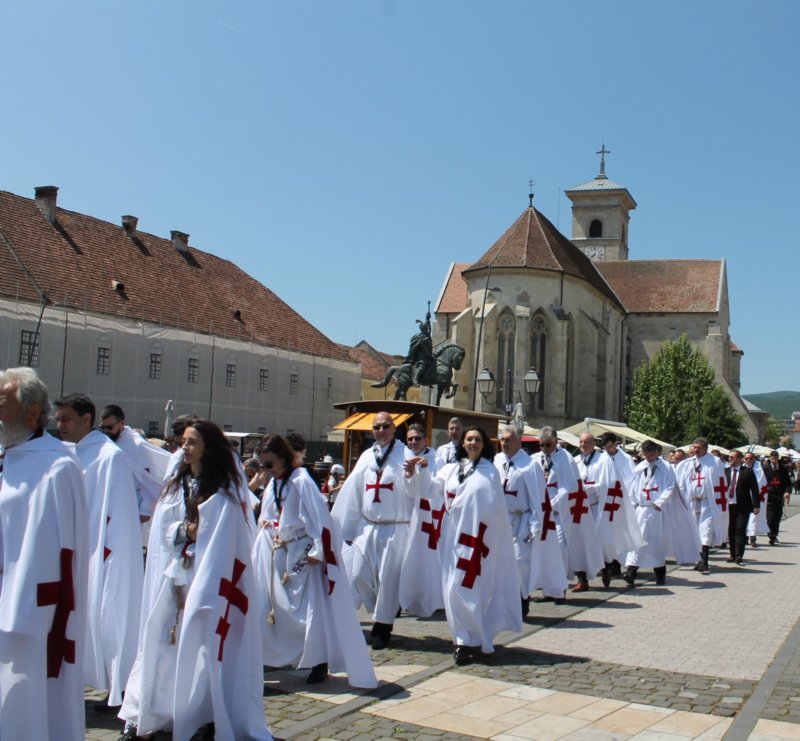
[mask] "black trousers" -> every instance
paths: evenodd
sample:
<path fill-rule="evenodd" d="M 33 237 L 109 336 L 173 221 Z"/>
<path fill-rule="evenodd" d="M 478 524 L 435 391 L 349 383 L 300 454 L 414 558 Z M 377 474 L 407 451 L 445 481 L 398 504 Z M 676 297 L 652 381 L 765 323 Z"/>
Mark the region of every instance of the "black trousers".
<path fill-rule="evenodd" d="M 750 512 L 740 505 L 729 503 L 728 543 L 731 557 L 737 559 L 742 559 L 744 555 L 746 542 L 746 530 L 749 519 Z"/>
<path fill-rule="evenodd" d="M 782 517 L 784 504 L 782 495 L 767 494 L 767 511 L 766 516 L 769 533 L 769 538 L 777 538 Z"/>

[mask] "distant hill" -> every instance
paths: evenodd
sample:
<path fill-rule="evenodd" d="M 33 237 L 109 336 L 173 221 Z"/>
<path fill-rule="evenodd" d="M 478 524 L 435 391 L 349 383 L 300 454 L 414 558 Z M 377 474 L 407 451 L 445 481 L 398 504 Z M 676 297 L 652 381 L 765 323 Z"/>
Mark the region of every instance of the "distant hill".
<path fill-rule="evenodd" d="M 789 419 L 794 411 L 800 411 L 800 392 L 794 391 L 777 391 L 768 393 L 754 394 L 748 394 L 744 396 L 749 402 L 755 405 L 779 419 Z"/>

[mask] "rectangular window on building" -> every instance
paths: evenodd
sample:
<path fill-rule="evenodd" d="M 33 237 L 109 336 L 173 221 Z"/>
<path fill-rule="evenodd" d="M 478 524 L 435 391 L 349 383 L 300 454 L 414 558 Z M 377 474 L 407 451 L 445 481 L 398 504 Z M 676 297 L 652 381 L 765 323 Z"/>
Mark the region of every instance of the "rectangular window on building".
<path fill-rule="evenodd" d="M 159 434 L 159 425 L 158 421 L 148 421 L 148 431 L 147 433 L 148 437 L 157 437 Z"/>
<path fill-rule="evenodd" d="M 269 370 L 262 367 L 259 371 L 259 391 L 268 391 L 269 374 Z"/>
<path fill-rule="evenodd" d="M 150 353 L 149 376 L 150 379 L 160 379 L 161 375 L 161 365 L 162 355 L 159 353 Z"/>
<path fill-rule="evenodd" d="M 190 383 L 199 383 L 199 358 L 188 358 L 188 370 L 187 381 Z"/>
<path fill-rule="evenodd" d="M 105 347 L 98 347 L 97 352 L 96 373 L 100 375 L 110 375 L 111 348 Z"/>
<path fill-rule="evenodd" d="M 226 365 L 226 370 L 225 385 L 228 387 L 235 387 L 236 383 L 236 365 L 230 363 Z"/>
<path fill-rule="evenodd" d="M 266 435 L 267 429 L 267 428 L 263 426 L 259 426 L 257 429 L 258 434 L 265 435 Z"/>
<path fill-rule="evenodd" d="M 298 392 L 299 382 L 299 378 L 298 374 L 294 372 L 290 374 L 290 386 L 289 391 L 290 395 L 296 395 Z"/>
<path fill-rule="evenodd" d="M 233 430 L 232 425 L 228 424 L 224 424 L 226 425 L 223 425 L 223 431 L 226 432 L 230 432 Z"/>
<path fill-rule="evenodd" d="M 35 331 L 25 330 L 21 330 L 21 339 L 19 359 L 19 366 L 39 367 L 39 337 Z"/>

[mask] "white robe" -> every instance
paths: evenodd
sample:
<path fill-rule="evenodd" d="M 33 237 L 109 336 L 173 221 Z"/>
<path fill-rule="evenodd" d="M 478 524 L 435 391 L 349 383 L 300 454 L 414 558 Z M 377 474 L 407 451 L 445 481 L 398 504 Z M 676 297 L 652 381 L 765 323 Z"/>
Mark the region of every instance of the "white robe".
<path fill-rule="evenodd" d="M 137 497 L 139 504 L 139 511 L 142 516 L 148 517 L 152 515 L 156 504 L 159 498 L 171 456 L 168 452 L 151 444 L 138 433 L 128 426 L 124 426 L 118 438 L 115 442 L 128 457 L 136 484 Z"/>
<path fill-rule="evenodd" d="M 136 656 L 139 632 L 144 570 L 138 510 L 133 476 L 126 456 L 107 436 L 94 429 L 78 442 L 75 449 L 83 471 L 89 511 L 89 579 L 87 610 L 87 633 L 84 682 L 100 691 L 109 691 L 108 704 L 114 706 L 121 705 L 123 692 Z"/>
<path fill-rule="evenodd" d="M 236 491 L 231 497 L 220 491 L 201 504 L 195 554 L 189 569 L 181 567 L 180 547 L 174 544 L 176 532 L 185 515 L 182 491 L 173 491 L 159 500 L 153 516 L 146 571 L 143 612 L 149 608 L 141 633 L 138 655 L 129 679 L 120 717 L 137 725 L 139 735 L 172 728 L 175 741 L 186 741 L 203 725 L 213 721 L 217 741 L 267 740 L 272 738 L 263 715 L 263 677 L 260 630 L 254 571 L 251 562 L 247 504 Z M 185 600 L 184 609 L 179 608 L 176 586 L 180 586 Z M 175 643 L 169 639 L 174 631 Z"/>
<path fill-rule="evenodd" d="M 518 570 L 522 598 L 527 598 L 533 589 L 531 576 L 534 546 L 535 541 L 541 533 L 541 491 L 536 478 L 529 470 L 533 463 L 530 456 L 521 448 L 510 460 L 503 452 L 495 456 L 494 463 L 501 480 L 512 533 L 516 565 Z"/>
<path fill-rule="evenodd" d="M 699 459 L 695 457 L 689 458 L 680 463 L 676 471 L 676 479 L 687 504 L 694 513 L 701 544 L 705 546 L 717 546 L 726 541 L 728 528 L 727 497 L 727 481 L 725 476 L 724 465 L 719 458 L 709 453 Z"/>
<path fill-rule="evenodd" d="M 767 480 L 762 467 L 760 461 L 756 460 L 753 465 L 753 470 L 756 476 L 759 489 L 759 497 L 760 505 L 758 514 L 751 513 L 749 518 L 746 532 L 747 536 L 765 535 L 769 535 L 769 530 L 766 519 Z"/>
<path fill-rule="evenodd" d="M 392 624 L 400 607 L 399 586 L 414 499 L 407 490 L 404 474 L 405 446 L 397 440 L 380 473 L 378 469 L 374 447 L 364 451 L 344 484 L 330 513 L 339 526 L 343 540 L 352 542 L 352 547 L 345 546 L 343 554 L 346 570 L 359 599 L 378 623 Z"/>
<path fill-rule="evenodd" d="M 409 491 L 414 493 L 414 501 L 400 582 L 400 602 L 403 610 L 419 617 L 429 617 L 436 611 L 444 608 L 441 577 L 442 569 L 442 557 L 440 548 L 442 523 L 445 511 L 444 499 L 439 488 L 427 486 L 423 493 L 414 486 L 417 477 L 413 477 L 409 483 Z M 430 474 L 434 475 L 439 467 L 436 455 L 429 448 L 426 457 Z M 407 449 L 406 458 L 415 456 Z"/>
<path fill-rule="evenodd" d="M 437 469 L 442 468 L 445 464 L 456 462 L 458 445 L 450 440 L 436 449 Z"/>
<path fill-rule="evenodd" d="M 282 479 L 272 478 L 265 491 L 252 557 L 256 575 L 259 619 L 262 625 L 263 664 L 274 667 L 287 666 L 309 668 L 327 661 L 330 672 L 346 671 L 351 685 L 366 688 L 376 688 L 377 682 L 355 608 L 348 580 L 342 567 L 341 542 L 323 496 L 305 469 L 296 468 L 281 489 Z M 281 495 L 281 509 L 277 507 L 276 491 Z M 284 545 L 273 547 L 277 536 Z"/>
<path fill-rule="evenodd" d="M 521 628 L 520 588 L 517 569 L 508 567 L 514 560 L 513 542 L 499 474 L 487 459 L 479 458 L 476 471 L 458 483 L 459 465 L 455 464 L 444 466 L 432 481 L 445 495 L 447 510 L 443 527 L 443 589 L 448 625 L 455 645 L 479 646 L 484 653 L 493 652 L 493 638 L 503 630 L 519 632 Z"/>
<path fill-rule="evenodd" d="M 551 456 L 552 465 L 546 480 L 553 510 L 558 514 L 557 525 L 561 530 L 568 552 L 567 573 L 586 572 L 588 579 L 604 567 L 603 553 L 578 470 L 573 458 L 563 449 L 557 448 Z M 537 458 L 545 468 L 546 459 L 543 453 L 538 453 Z"/>
<path fill-rule="evenodd" d="M 671 467 L 660 458 L 653 464 L 643 461 L 635 467 L 633 476 L 628 483 L 630 494 L 636 508 L 636 516 L 644 545 L 629 552 L 626 561 L 626 566 L 653 568 L 665 566 L 670 541 L 669 536 L 669 521 L 663 510 L 667 502 L 676 495 L 677 486 Z M 650 475 L 651 465 L 656 465 L 654 477 Z"/>
<path fill-rule="evenodd" d="M 533 460 L 526 472 L 535 506 L 539 514 L 540 532 L 533 542 L 532 561 L 528 594 L 540 588 L 544 596 L 558 599 L 563 598 L 568 585 L 566 567 L 559 542 L 554 514 L 546 486 L 543 468 L 538 460 Z"/>
<path fill-rule="evenodd" d="M 78 461 L 64 444 L 45 433 L 6 450 L 0 481 L 0 539 L 2 558 L 0 565 L 0 738 L 14 741 L 83 740 L 85 732 L 83 665 L 85 645 L 88 557 L 88 520 L 86 496 Z"/>

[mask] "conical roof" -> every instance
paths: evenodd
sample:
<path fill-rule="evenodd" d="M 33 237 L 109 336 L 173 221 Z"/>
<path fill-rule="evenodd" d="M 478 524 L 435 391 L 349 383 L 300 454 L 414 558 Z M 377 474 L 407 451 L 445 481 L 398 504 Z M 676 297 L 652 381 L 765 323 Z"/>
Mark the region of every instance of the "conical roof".
<path fill-rule="evenodd" d="M 561 272 L 584 280 L 624 310 L 624 306 L 588 257 L 563 235 L 556 228 L 545 216 L 530 205 L 482 257 L 463 271 L 463 275 L 486 268 L 522 268 Z"/>

